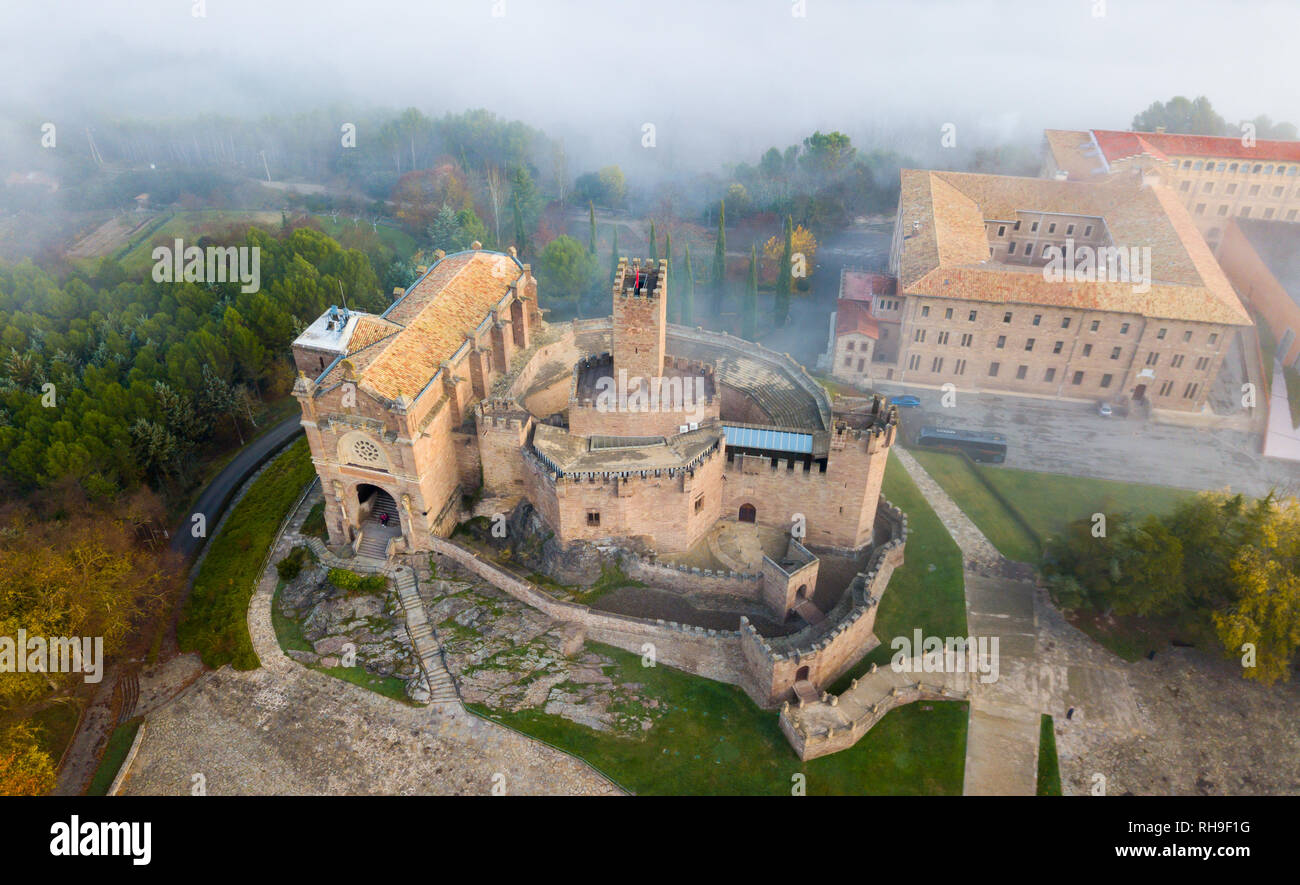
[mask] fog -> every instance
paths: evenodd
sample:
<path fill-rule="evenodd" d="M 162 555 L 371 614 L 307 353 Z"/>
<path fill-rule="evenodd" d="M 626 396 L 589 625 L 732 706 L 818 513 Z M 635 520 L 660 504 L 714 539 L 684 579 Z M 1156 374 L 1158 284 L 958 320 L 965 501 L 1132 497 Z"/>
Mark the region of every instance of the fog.
<path fill-rule="evenodd" d="M 615 2 L 604 0 L 459 0 L 455 2 L 279 0 L 75 0 L 57 3 L 8 0 L 0 14 L 0 106 L 10 126 L 71 117 L 184 118 L 205 113 L 245 117 L 325 107 L 417 107 L 431 115 L 481 106 L 562 137 L 577 160 L 636 163 L 645 122 L 656 125 L 656 163 L 700 169 L 755 158 L 766 146 L 794 143 L 814 129 L 840 129 L 861 145 L 891 147 L 921 160 L 933 157 L 943 123 L 953 123 L 966 145 L 1039 138 L 1043 127 L 1127 127 L 1133 115 L 1157 99 L 1205 94 L 1230 122 L 1260 114 L 1300 122 L 1300 94 L 1276 71 L 1291 58 L 1300 10 L 1295 2 L 1142 2 L 1127 0 L 851 2 L 774 0 Z"/>

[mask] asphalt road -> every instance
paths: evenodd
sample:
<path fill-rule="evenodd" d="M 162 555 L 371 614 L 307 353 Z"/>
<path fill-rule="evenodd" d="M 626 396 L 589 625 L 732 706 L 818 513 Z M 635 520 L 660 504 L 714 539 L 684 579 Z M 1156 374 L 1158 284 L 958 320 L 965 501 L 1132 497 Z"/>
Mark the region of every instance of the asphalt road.
<path fill-rule="evenodd" d="M 207 537 L 195 537 L 192 530 L 194 514 L 203 514 L 206 525 L 206 534 L 210 536 L 227 505 L 242 483 L 273 455 L 301 433 L 301 416 L 296 414 L 275 425 L 243 448 L 201 493 L 192 511 L 185 517 L 172 538 L 171 549 L 189 557 L 198 552 L 206 541 Z"/>

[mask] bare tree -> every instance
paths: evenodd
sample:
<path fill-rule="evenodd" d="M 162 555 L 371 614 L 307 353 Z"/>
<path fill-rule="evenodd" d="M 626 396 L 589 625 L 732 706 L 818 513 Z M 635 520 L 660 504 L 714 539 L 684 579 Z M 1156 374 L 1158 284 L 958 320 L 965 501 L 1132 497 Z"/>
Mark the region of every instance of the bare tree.
<path fill-rule="evenodd" d="M 490 200 L 492 205 L 495 241 L 500 244 L 500 211 L 504 196 L 504 182 L 500 167 L 495 165 L 488 165 L 485 170 L 486 183 Z"/>
<path fill-rule="evenodd" d="M 553 171 L 558 199 L 563 209 L 566 202 L 566 198 L 569 192 L 569 180 L 567 158 L 562 141 L 556 141 L 552 155 Z"/>

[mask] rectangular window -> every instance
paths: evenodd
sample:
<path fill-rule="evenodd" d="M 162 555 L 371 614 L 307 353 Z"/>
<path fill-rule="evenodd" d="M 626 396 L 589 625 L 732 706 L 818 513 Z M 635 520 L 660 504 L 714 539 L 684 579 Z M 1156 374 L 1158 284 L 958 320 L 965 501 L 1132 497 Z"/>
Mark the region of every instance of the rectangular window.
<path fill-rule="evenodd" d="M 1084 345 L 1082 352 L 1082 356 L 1086 357 L 1090 356 L 1092 351 L 1092 345 L 1093 344 L 1089 343 Z"/>
<path fill-rule="evenodd" d="M 1209 336 L 1209 344 L 1213 345 L 1217 342 L 1218 334 L 1216 333 L 1211 333 Z"/>
<path fill-rule="evenodd" d="M 917 354 L 914 354 L 909 357 L 908 370 L 916 370 L 919 366 L 921 357 Z"/>
<path fill-rule="evenodd" d="M 1070 327 L 1071 319 L 1070 317 L 1063 317 L 1061 324 L 1061 329 L 1067 329 Z"/>
<path fill-rule="evenodd" d="M 953 308 L 945 308 L 945 319 L 952 319 L 953 315 Z"/>
<path fill-rule="evenodd" d="M 698 513 L 702 512 L 703 508 L 703 497 L 702 495 L 694 500 L 694 512 Z"/>
<path fill-rule="evenodd" d="M 1044 377 L 1044 382 L 1051 382 L 1054 380 L 1055 372 L 1055 367 L 1046 369 Z"/>
<path fill-rule="evenodd" d="M 1171 359 L 1171 368 L 1180 368 L 1183 362 L 1184 358 L 1182 354 L 1175 354 Z"/>
<path fill-rule="evenodd" d="M 1006 336 L 998 336 L 996 346 L 999 349 L 1003 348 L 1005 344 L 1006 340 Z"/>
<path fill-rule="evenodd" d="M 1195 367 L 1198 371 L 1202 371 L 1209 367 L 1210 357 L 1199 357 L 1196 362 Z"/>
<path fill-rule="evenodd" d="M 1189 383 L 1185 388 L 1183 397 L 1190 399 L 1194 397 L 1198 391 L 1200 385 L 1193 383 Z"/>
<path fill-rule="evenodd" d="M 1167 330 L 1166 328 L 1162 328 L 1158 330 L 1157 337 L 1158 340 L 1163 340 L 1166 336 Z"/>
<path fill-rule="evenodd" d="M 1068 237 L 1073 235 L 1075 225 L 1072 224 L 1067 225 L 1066 234 Z"/>
<path fill-rule="evenodd" d="M 1016 376 L 1017 380 L 1024 380 L 1027 374 L 1028 366 L 1026 365 L 1020 365 L 1017 370 L 1017 374 Z"/>
<path fill-rule="evenodd" d="M 1153 367 L 1157 365 L 1159 356 L 1157 352 L 1151 352 L 1147 354 L 1146 365 L 1150 367 Z"/>
<path fill-rule="evenodd" d="M 1168 395 L 1172 389 L 1173 383 L 1172 381 L 1166 381 L 1161 384 L 1159 391 L 1159 395 L 1163 397 Z"/>
<path fill-rule="evenodd" d="M 969 333 L 966 333 L 961 336 L 960 344 L 964 347 L 970 347 L 972 343 L 973 339 L 973 335 Z"/>
<path fill-rule="evenodd" d="M 1116 346 L 1112 348 L 1110 356 L 1111 360 L 1118 360 L 1120 356 L 1122 351 L 1121 347 Z"/>
<path fill-rule="evenodd" d="M 935 357 L 932 361 L 932 366 L 931 371 L 936 373 L 941 371 L 944 361 L 942 357 Z"/>
<path fill-rule="evenodd" d="M 854 351 L 855 347 L 855 342 L 849 341 L 846 346 L 846 351 Z"/>
<path fill-rule="evenodd" d="M 1087 237 L 1091 237 L 1093 230 L 1093 225 L 1086 225 L 1084 236 Z"/>
<path fill-rule="evenodd" d="M 1076 371 L 1073 376 L 1072 381 L 1072 385 L 1080 385 L 1082 382 L 1085 374 L 1081 371 Z"/>
<path fill-rule="evenodd" d="M 1112 379 L 1112 374 L 1103 374 L 1100 385 L 1103 388 L 1107 388 L 1111 385 Z"/>
<path fill-rule="evenodd" d="M 1025 350 L 1028 351 L 1032 351 L 1034 347 L 1035 342 L 1035 338 L 1029 338 L 1026 343 Z"/>
<path fill-rule="evenodd" d="M 1061 354 L 1063 347 L 1063 341 L 1056 341 L 1054 344 L 1052 354 Z"/>
<path fill-rule="evenodd" d="M 966 359 L 957 359 L 955 365 L 955 374 L 959 375 L 963 375 L 965 370 L 966 364 Z"/>
<path fill-rule="evenodd" d="M 925 329 L 916 329 L 914 335 L 914 341 L 919 342 L 925 342 Z"/>
<path fill-rule="evenodd" d="M 1006 225 L 999 225 L 998 230 L 997 236 L 1002 238 L 1005 234 L 1006 230 Z"/>
<path fill-rule="evenodd" d="M 1008 241 L 1008 255 L 1014 255 L 1016 250 L 1016 245 L 1015 241 Z"/>
<path fill-rule="evenodd" d="M 586 524 L 589 526 L 600 526 L 600 515 L 599 511 L 591 510 L 586 511 Z"/>
<path fill-rule="evenodd" d="M 977 315 L 977 311 L 973 310 L 969 311 L 968 321 L 972 322 L 976 321 Z"/>
<path fill-rule="evenodd" d="M 991 362 L 989 369 L 989 373 L 988 373 L 990 377 L 996 377 L 998 374 L 1000 366 L 1000 362 Z"/>
<path fill-rule="evenodd" d="M 922 306 L 921 311 L 921 317 L 928 317 L 929 315 L 930 309 L 928 305 Z"/>
<path fill-rule="evenodd" d="M 857 371 L 860 373 L 864 371 L 865 359 L 863 358 L 858 358 Z"/>
<path fill-rule="evenodd" d="M 844 365 L 847 367 L 852 365 L 852 356 L 846 356 L 845 358 Z"/>
<path fill-rule="evenodd" d="M 1003 318 L 1003 322 L 1007 324 L 1011 323 L 1012 319 L 1012 312 L 1006 312 Z"/>
<path fill-rule="evenodd" d="M 1099 320 L 1093 320 L 1090 324 L 1090 332 L 1097 332 L 1099 329 Z"/>
<path fill-rule="evenodd" d="M 1039 227 L 1039 221 L 1034 221 L 1031 225 L 1030 231 L 1035 233 Z"/>
<path fill-rule="evenodd" d="M 1130 324 L 1126 322 L 1121 325 L 1120 332 L 1121 335 L 1125 335 L 1129 332 Z"/>
<path fill-rule="evenodd" d="M 1049 223 L 1048 229 L 1048 233 L 1051 234 L 1055 232 L 1056 227 L 1056 223 Z"/>
<path fill-rule="evenodd" d="M 1041 324 L 1042 314 L 1037 314 L 1033 316 L 1032 325 L 1037 326 Z"/>
<path fill-rule="evenodd" d="M 937 343 L 941 345 L 945 345 L 948 343 L 949 335 L 948 331 L 939 331 L 938 336 Z"/>

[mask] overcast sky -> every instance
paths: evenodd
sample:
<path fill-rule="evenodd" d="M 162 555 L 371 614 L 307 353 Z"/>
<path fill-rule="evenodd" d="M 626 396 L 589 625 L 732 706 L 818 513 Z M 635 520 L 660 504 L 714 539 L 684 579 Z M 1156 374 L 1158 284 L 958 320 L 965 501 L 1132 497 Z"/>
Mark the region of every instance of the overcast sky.
<path fill-rule="evenodd" d="M 643 122 L 656 123 L 658 144 L 677 154 L 720 151 L 741 159 L 770 144 L 789 144 L 814 128 L 847 130 L 859 144 L 903 130 L 928 132 L 949 121 L 976 142 L 1029 136 L 1045 127 L 1123 127 L 1154 99 L 1205 94 L 1229 121 L 1263 113 L 1300 123 L 1300 94 L 1293 75 L 1300 2 L 1160 2 L 1103 0 L 805 0 L 806 17 L 795 17 L 795 0 L 358 0 L 206 0 L 206 18 L 193 17 L 194 0 L 4 0 L 0 7 L 0 108 L 48 117 L 88 110 L 149 117 L 216 113 L 245 116 L 355 102 L 396 107 L 414 105 L 432 114 L 480 106 L 597 147 L 637 146 Z"/>

